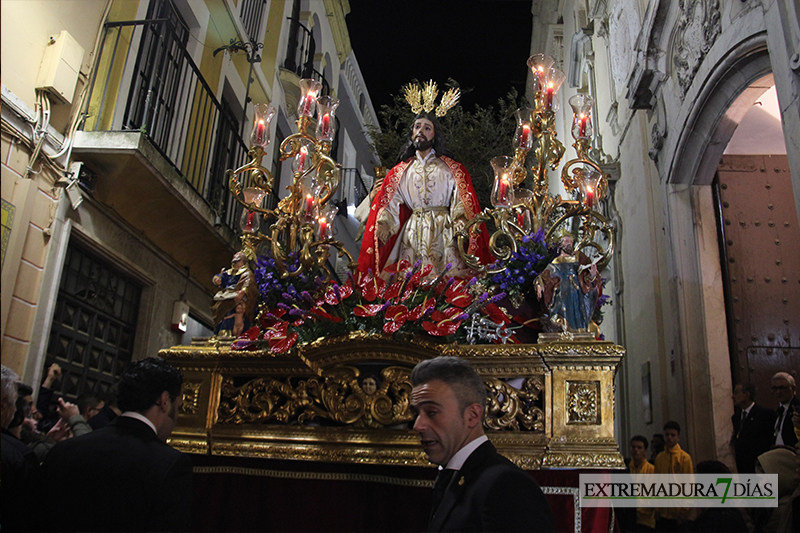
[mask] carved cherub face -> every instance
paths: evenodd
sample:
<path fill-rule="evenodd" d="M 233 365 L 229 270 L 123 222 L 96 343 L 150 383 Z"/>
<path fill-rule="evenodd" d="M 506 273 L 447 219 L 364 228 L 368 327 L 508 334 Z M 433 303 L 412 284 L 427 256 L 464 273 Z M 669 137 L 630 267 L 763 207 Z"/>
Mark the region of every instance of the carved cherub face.
<path fill-rule="evenodd" d="M 377 390 L 377 384 L 375 379 L 371 377 L 367 377 L 363 379 L 361 386 L 365 394 L 370 395 L 375 394 Z"/>

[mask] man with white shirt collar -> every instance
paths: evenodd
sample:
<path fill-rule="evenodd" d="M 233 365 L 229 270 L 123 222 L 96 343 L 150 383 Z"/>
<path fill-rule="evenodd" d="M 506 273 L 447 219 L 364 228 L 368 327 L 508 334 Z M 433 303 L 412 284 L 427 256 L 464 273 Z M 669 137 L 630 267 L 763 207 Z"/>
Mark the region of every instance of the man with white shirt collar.
<path fill-rule="evenodd" d="M 736 412 L 732 415 L 733 433 L 731 443 L 734 447 L 737 469 L 738 473 L 755 473 L 755 466 L 757 457 L 771 448 L 773 441 L 773 426 L 776 413 L 772 410 L 755 403 L 756 393 L 755 386 L 751 383 L 740 383 L 735 386 L 732 396 Z"/>
<path fill-rule="evenodd" d="M 182 373 L 160 358 L 149 358 L 131 363 L 122 375 L 118 387 L 118 406 L 123 412 L 107 426 L 88 434 L 61 442 L 52 449 L 43 464 L 42 484 L 50 510 L 47 515 L 52 522 L 45 526 L 51 530 L 64 531 L 188 531 L 191 527 L 192 464 L 188 457 L 167 445 L 166 440 L 173 430 L 182 401 Z"/>
<path fill-rule="evenodd" d="M 776 418 L 774 426 L 774 445 L 784 445 L 793 447 L 797 444 L 798 440 L 795 434 L 792 419 L 792 414 L 800 409 L 800 401 L 795 394 L 796 388 L 795 380 L 793 376 L 786 372 L 779 372 L 774 375 L 771 380 L 771 389 L 773 396 L 779 401 L 779 406 L 776 412 Z"/>
<path fill-rule="evenodd" d="M 438 357 L 418 363 L 411 375 L 411 408 L 416 417 L 414 428 L 418 433 L 428 460 L 441 466 L 434 488 L 434 501 L 428 527 L 428 531 L 459 531 L 546 532 L 554 530 L 553 515 L 544 494 L 530 475 L 499 454 L 484 433 L 483 422 L 486 399 L 485 383 L 466 360 L 456 357 Z"/>

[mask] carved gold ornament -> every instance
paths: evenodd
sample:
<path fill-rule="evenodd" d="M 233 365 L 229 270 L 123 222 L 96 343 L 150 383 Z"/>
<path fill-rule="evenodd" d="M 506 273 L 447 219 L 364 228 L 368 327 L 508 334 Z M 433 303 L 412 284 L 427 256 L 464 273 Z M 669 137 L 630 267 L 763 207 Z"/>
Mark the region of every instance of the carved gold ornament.
<path fill-rule="evenodd" d="M 437 117 L 443 117 L 450 109 L 456 105 L 460 97 L 460 88 L 451 88 L 443 94 L 437 108 L 435 102 L 438 91 L 437 84 L 432 80 L 430 80 L 421 87 L 416 83 L 406 85 L 403 89 L 406 100 L 409 104 L 413 113 L 418 114 L 423 111 L 430 113 L 436 107 L 435 113 Z"/>

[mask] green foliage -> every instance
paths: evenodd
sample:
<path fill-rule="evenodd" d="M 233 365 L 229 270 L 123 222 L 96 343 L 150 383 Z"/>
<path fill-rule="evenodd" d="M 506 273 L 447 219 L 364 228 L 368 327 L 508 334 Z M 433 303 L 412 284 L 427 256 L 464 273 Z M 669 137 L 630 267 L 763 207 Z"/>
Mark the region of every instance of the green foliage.
<path fill-rule="evenodd" d="M 518 107 L 527 105 L 513 87 L 504 98 L 498 99 L 497 107 L 490 106 L 485 108 L 475 105 L 474 110 L 469 111 L 459 104 L 440 119 L 447 147 L 455 154 L 457 160 L 466 166 L 472 177 L 473 184 L 482 206 L 488 206 L 494 176 L 490 163 L 491 158 L 500 155 L 513 155 L 512 141 L 516 125 L 514 112 Z M 393 95 L 393 104 L 382 106 L 378 113 L 381 129 L 369 125 L 365 128 L 372 140 L 372 147 L 381 165 L 391 169 L 402 147 L 409 139 L 410 127 L 414 116 L 403 95 Z M 440 92 L 459 84 L 451 79 L 445 87 L 440 88 Z"/>

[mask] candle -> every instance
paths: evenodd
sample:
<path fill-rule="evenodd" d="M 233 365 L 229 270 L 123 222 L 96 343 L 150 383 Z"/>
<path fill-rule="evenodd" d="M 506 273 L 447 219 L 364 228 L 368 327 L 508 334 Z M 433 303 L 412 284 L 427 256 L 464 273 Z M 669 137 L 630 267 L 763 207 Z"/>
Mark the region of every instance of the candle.
<path fill-rule="evenodd" d="M 321 133 L 321 137 L 326 140 L 329 136 L 330 128 L 330 114 L 326 114 L 322 116 Z"/>
<path fill-rule="evenodd" d="M 554 90 L 552 83 L 550 83 L 546 90 L 545 107 L 548 111 L 552 109 L 553 102 Z"/>
<path fill-rule="evenodd" d="M 302 146 L 297 156 L 297 172 L 300 173 L 304 172 L 306 160 L 308 152 L 306 147 Z"/>
<path fill-rule="evenodd" d="M 530 126 L 526 124 L 523 124 L 522 129 L 520 136 L 519 147 L 524 149 L 527 148 L 528 139 L 530 134 Z"/>
<path fill-rule="evenodd" d="M 588 116 L 581 114 L 579 130 L 579 134 L 578 136 L 582 138 L 587 136 L 586 135 L 586 130 L 587 126 Z"/>
<path fill-rule="evenodd" d="M 313 214 L 313 204 L 314 200 L 311 194 L 307 194 L 306 197 L 305 214 L 306 218 L 311 218 Z"/>
<path fill-rule="evenodd" d="M 261 146 L 264 142 L 265 124 L 263 120 L 259 120 L 259 121 L 256 127 L 256 135 L 255 144 Z"/>
<path fill-rule="evenodd" d="M 587 207 L 591 209 L 593 207 L 594 193 L 593 189 L 591 185 L 586 185 L 586 203 Z"/>
<path fill-rule="evenodd" d="M 498 194 L 499 204 L 502 205 L 506 205 L 508 202 L 508 182 L 504 174 L 500 181 Z"/>
<path fill-rule="evenodd" d="M 319 219 L 319 236 L 320 240 L 323 240 L 327 238 L 327 225 L 326 218 L 323 217 Z"/>
<path fill-rule="evenodd" d="M 309 93 L 305 98 L 302 110 L 302 114 L 306 116 L 311 116 L 311 107 L 313 103 L 314 99 L 313 94 Z"/>

